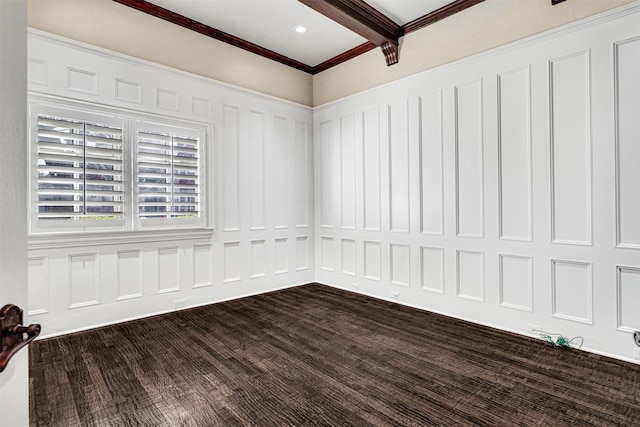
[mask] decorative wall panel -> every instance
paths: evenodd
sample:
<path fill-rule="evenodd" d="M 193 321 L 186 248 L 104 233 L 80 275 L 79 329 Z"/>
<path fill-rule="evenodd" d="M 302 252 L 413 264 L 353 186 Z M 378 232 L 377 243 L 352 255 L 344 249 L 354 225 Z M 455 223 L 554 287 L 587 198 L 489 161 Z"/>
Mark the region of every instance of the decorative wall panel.
<path fill-rule="evenodd" d="M 363 186 L 364 210 L 363 208 L 364 220 L 364 229 L 368 231 L 380 231 L 381 225 L 381 163 L 380 152 L 381 148 L 380 143 L 380 111 L 379 107 L 375 107 L 362 112 L 363 141 Z"/>
<path fill-rule="evenodd" d="M 79 254 L 69 255 L 68 259 L 69 297 L 69 309 L 99 304 L 99 278 L 98 253 L 90 253 L 88 254 Z"/>
<path fill-rule="evenodd" d="M 320 194 L 320 226 L 329 228 L 334 227 L 337 191 L 337 178 L 339 174 L 338 140 L 335 136 L 335 124 L 331 120 L 320 124 L 319 148 L 320 162 L 323 166 L 320 171 L 320 184 L 319 188 Z"/>
<path fill-rule="evenodd" d="M 389 177 L 390 223 L 390 231 L 395 232 L 409 233 L 409 177 L 410 161 L 409 156 L 408 101 L 404 100 L 388 106 L 389 122 Z"/>
<path fill-rule="evenodd" d="M 275 273 L 278 274 L 289 273 L 289 247 L 287 238 L 276 238 L 275 241 Z"/>
<path fill-rule="evenodd" d="M 552 296 L 553 316 L 578 322 L 588 323 L 592 323 L 592 264 L 588 262 L 571 261 L 554 259 L 552 262 L 552 286 L 553 292 Z"/>
<path fill-rule="evenodd" d="M 257 278 L 266 276 L 266 267 L 267 263 L 266 258 L 266 240 L 251 240 L 251 278 Z"/>
<path fill-rule="evenodd" d="M 551 107 L 551 125 L 552 221 L 552 241 L 556 243 L 579 244 L 591 244 L 591 151 L 590 88 L 590 58 L 588 50 L 550 61 Z"/>
<path fill-rule="evenodd" d="M 161 108 L 177 111 L 179 110 L 179 97 L 178 93 L 173 91 L 159 88 L 156 88 L 156 105 Z"/>
<path fill-rule="evenodd" d="M 351 239 L 341 239 L 342 273 L 353 276 L 357 275 L 356 274 L 356 241 Z"/>
<path fill-rule="evenodd" d="M 480 252 L 462 250 L 458 250 L 456 256 L 457 296 L 461 298 L 469 299 L 482 302 L 484 301 L 484 253 Z"/>
<path fill-rule="evenodd" d="M 531 257 L 525 256 L 499 254 L 499 263 L 500 303 L 502 306 L 526 311 L 533 311 L 533 262 Z"/>
<path fill-rule="evenodd" d="M 334 239 L 330 237 L 320 237 L 321 243 L 321 269 L 329 271 L 334 271 L 335 260 L 335 256 Z"/>
<path fill-rule="evenodd" d="M 139 104 L 142 104 L 142 87 L 140 83 L 125 80 L 116 78 L 115 83 L 115 97 L 117 100 Z"/>
<path fill-rule="evenodd" d="M 164 293 L 177 291 L 181 289 L 180 278 L 180 253 L 178 247 L 157 248 L 158 276 L 158 293 Z"/>
<path fill-rule="evenodd" d="M 289 142 L 292 136 L 288 129 L 288 124 L 286 118 L 274 117 L 274 134 L 272 158 L 274 175 L 274 188 L 273 198 L 274 218 L 275 228 L 287 228 L 289 223 L 289 196 L 289 188 L 288 157 L 292 155 L 288 150 L 290 146 Z"/>
<path fill-rule="evenodd" d="M 640 330 L 640 310 L 638 310 L 638 305 L 640 301 L 640 267 L 617 266 L 617 305 L 618 329 L 631 332 Z"/>
<path fill-rule="evenodd" d="M 372 241 L 364 241 L 364 277 L 368 279 L 379 281 L 381 280 L 381 263 L 382 259 L 381 248 L 381 243 Z"/>
<path fill-rule="evenodd" d="M 456 142 L 455 146 L 456 166 L 456 227 L 458 236 L 483 238 L 484 234 L 484 193 L 483 184 L 484 180 L 483 153 L 482 80 L 477 80 L 455 87 Z"/>
<path fill-rule="evenodd" d="M 531 120 L 530 97 L 530 72 L 528 67 L 504 73 L 498 75 L 499 129 L 498 149 L 499 155 L 499 229 L 500 237 L 504 239 L 530 241 L 532 228 L 531 193 Z"/>
<path fill-rule="evenodd" d="M 121 251 L 116 251 L 116 270 L 117 278 L 118 300 L 123 300 L 142 297 L 143 293 L 143 279 L 142 254 L 141 250 L 123 250 Z"/>
<path fill-rule="evenodd" d="M 233 242 L 225 242 L 223 246 L 223 259 L 224 265 L 223 270 L 224 274 L 223 279 L 223 283 L 235 282 L 241 280 L 241 263 L 240 242 L 235 241 Z"/>
<path fill-rule="evenodd" d="M 193 245 L 193 288 L 200 288 L 213 285 L 213 263 L 212 246 L 210 243 Z"/>
<path fill-rule="evenodd" d="M 197 97 L 193 96 L 192 99 L 191 110 L 193 114 L 200 116 L 209 117 L 211 114 L 211 101 L 207 99 Z"/>
<path fill-rule="evenodd" d="M 296 271 L 301 271 L 309 269 L 309 238 L 306 236 L 297 236 L 296 239 Z"/>
<path fill-rule="evenodd" d="M 639 141 L 640 129 L 640 85 L 638 81 L 640 74 L 640 37 L 615 44 L 615 67 L 616 135 L 617 233 L 617 241 L 618 245 L 627 247 L 640 248 L 640 193 L 637 188 L 640 181 L 640 145 Z"/>
<path fill-rule="evenodd" d="M 307 131 L 307 124 L 303 122 L 295 122 L 294 157 L 294 187 L 295 185 L 294 195 L 295 221 L 296 227 L 301 228 L 309 227 L 309 200 L 313 190 L 309 180 L 309 172 L 311 168 L 309 166 L 309 155 Z"/>
<path fill-rule="evenodd" d="M 266 202 L 265 173 L 265 138 L 264 115 L 262 112 L 251 111 L 249 115 L 249 177 L 250 207 L 249 211 L 250 219 L 250 230 L 262 230 L 266 229 L 266 215 L 265 206 Z"/>
<path fill-rule="evenodd" d="M 67 90 L 94 95 L 98 95 L 98 75 L 94 72 L 73 68 L 69 67 L 67 70 Z"/>
<path fill-rule="evenodd" d="M 29 257 L 28 262 L 28 287 L 29 309 L 28 314 L 33 315 L 47 313 L 49 304 L 49 285 L 48 280 L 49 276 L 48 261 L 47 257 L 41 256 L 43 257 Z"/>
<path fill-rule="evenodd" d="M 236 231 L 240 229 L 239 214 L 239 205 L 240 201 L 239 186 L 239 119 L 237 107 L 225 105 L 223 108 L 223 124 L 222 151 L 222 172 L 224 177 L 222 194 L 223 204 L 223 231 Z"/>
<path fill-rule="evenodd" d="M 411 272 L 410 265 L 410 246 L 402 244 L 390 244 L 390 283 L 403 286 L 410 286 L 411 281 L 410 272 Z"/>
<path fill-rule="evenodd" d="M 432 292 L 443 294 L 444 292 L 444 282 L 445 278 L 444 271 L 444 248 L 422 246 L 420 249 L 421 253 L 421 289 Z"/>
<path fill-rule="evenodd" d="M 355 119 L 354 115 L 349 115 L 340 118 L 341 144 L 341 225 L 342 229 L 355 229 L 356 215 L 356 193 L 355 150 Z"/>
<path fill-rule="evenodd" d="M 443 202 L 444 198 L 443 183 L 443 149 L 442 108 L 442 91 L 438 91 L 419 97 L 420 117 L 420 163 L 421 185 L 421 231 L 427 234 L 440 235 L 444 234 L 444 221 Z"/>

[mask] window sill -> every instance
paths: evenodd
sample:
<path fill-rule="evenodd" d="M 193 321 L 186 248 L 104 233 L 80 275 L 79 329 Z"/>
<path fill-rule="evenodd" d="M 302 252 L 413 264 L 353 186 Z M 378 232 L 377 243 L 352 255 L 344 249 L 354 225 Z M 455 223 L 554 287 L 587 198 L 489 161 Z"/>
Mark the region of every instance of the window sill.
<path fill-rule="evenodd" d="M 32 250 L 109 245 L 115 245 L 135 243 L 148 243 L 187 240 L 200 240 L 211 239 L 214 232 L 214 228 L 201 228 L 191 229 L 185 228 L 183 229 L 136 231 L 101 232 L 63 233 L 51 233 L 39 235 L 31 235 L 28 239 L 28 249 Z"/>

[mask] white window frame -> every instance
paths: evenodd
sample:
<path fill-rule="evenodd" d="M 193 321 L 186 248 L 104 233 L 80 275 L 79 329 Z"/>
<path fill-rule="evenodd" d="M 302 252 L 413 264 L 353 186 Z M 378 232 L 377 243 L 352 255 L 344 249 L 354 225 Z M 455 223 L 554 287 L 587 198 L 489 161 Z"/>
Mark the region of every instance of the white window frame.
<path fill-rule="evenodd" d="M 71 244 L 75 241 L 133 241 L 143 239 L 160 240 L 176 238 L 171 234 L 188 232 L 197 236 L 200 231 L 210 234 L 212 230 L 209 225 L 212 209 L 207 194 L 210 187 L 209 183 L 213 175 L 208 158 L 212 132 L 210 123 L 192 121 L 75 101 L 54 97 L 42 97 L 32 94 L 29 99 L 29 136 L 28 140 L 29 154 L 29 208 L 31 245 L 39 241 L 46 245 L 53 236 L 52 243 L 57 238 L 70 239 Z M 122 220 L 42 220 L 38 218 L 38 114 L 116 125 L 122 128 L 124 197 L 123 204 L 124 215 Z M 187 134 L 199 138 L 198 157 L 198 168 L 199 216 L 190 218 L 169 218 L 150 220 L 140 220 L 137 215 L 138 211 L 136 189 L 137 177 L 135 169 L 137 129 L 146 129 Z"/>

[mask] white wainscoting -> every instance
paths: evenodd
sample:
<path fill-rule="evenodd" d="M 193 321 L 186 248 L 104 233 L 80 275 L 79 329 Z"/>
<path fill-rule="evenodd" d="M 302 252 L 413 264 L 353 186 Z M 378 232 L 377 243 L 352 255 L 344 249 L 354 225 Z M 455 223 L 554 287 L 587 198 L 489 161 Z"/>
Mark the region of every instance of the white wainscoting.
<path fill-rule="evenodd" d="M 634 344 L 630 332 L 640 327 L 640 5 L 636 4 L 340 100 L 314 110 L 315 142 L 317 281 L 523 334 L 533 335 L 526 324 L 538 325 L 548 332 L 584 337 L 584 349 L 628 360 L 632 360 Z"/>
<path fill-rule="evenodd" d="M 198 232 L 137 234 L 87 237 L 78 242 L 68 238 L 31 236 L 29 255 L 29 321 L 42 324 L 44 337 L 174 310 L 178 307 L 190 307 L 311 282 L 314 277 L 312 109 L 236 88 L 178 71 L 37 31 L 29 32 L 29 92 L 40 98 L 57 97 L 86 105 L 97 104 L 119 109 L 204 123 L 210 130 L 206 161 L 210 168 L 207 197 L 210 229 Z"/>

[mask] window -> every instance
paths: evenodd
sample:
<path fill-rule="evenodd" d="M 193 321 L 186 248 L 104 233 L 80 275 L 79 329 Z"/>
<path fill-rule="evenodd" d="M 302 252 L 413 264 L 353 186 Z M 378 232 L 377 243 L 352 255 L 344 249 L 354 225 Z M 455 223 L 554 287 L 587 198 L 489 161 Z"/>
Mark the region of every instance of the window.
<path fill-rule="evenodd" d="M 197 132 L 191 129 L 182 129 L 150 123 L 141 122 L 135 127 L 136 141 L 136 192 L 137 218 L 142 225 L 159 220 L 177 219 L 181 222 L 192 222 L 201 216 L 200 201 L 199 151 L 200 139 Z"/>
<path fill-rule="evenodd" d="M 206 226 L 203 198 L 203 142 L 207 134 L 203 126 L 181 123 L 169 118 L 161 122 L 142 120 L 134 114 L 109 115 L 89 111 L 32 103 L 31 108 L 31 213 L 32 233 L 62 231 L 138 230 L 152 228 L 199 227 Z"/>

